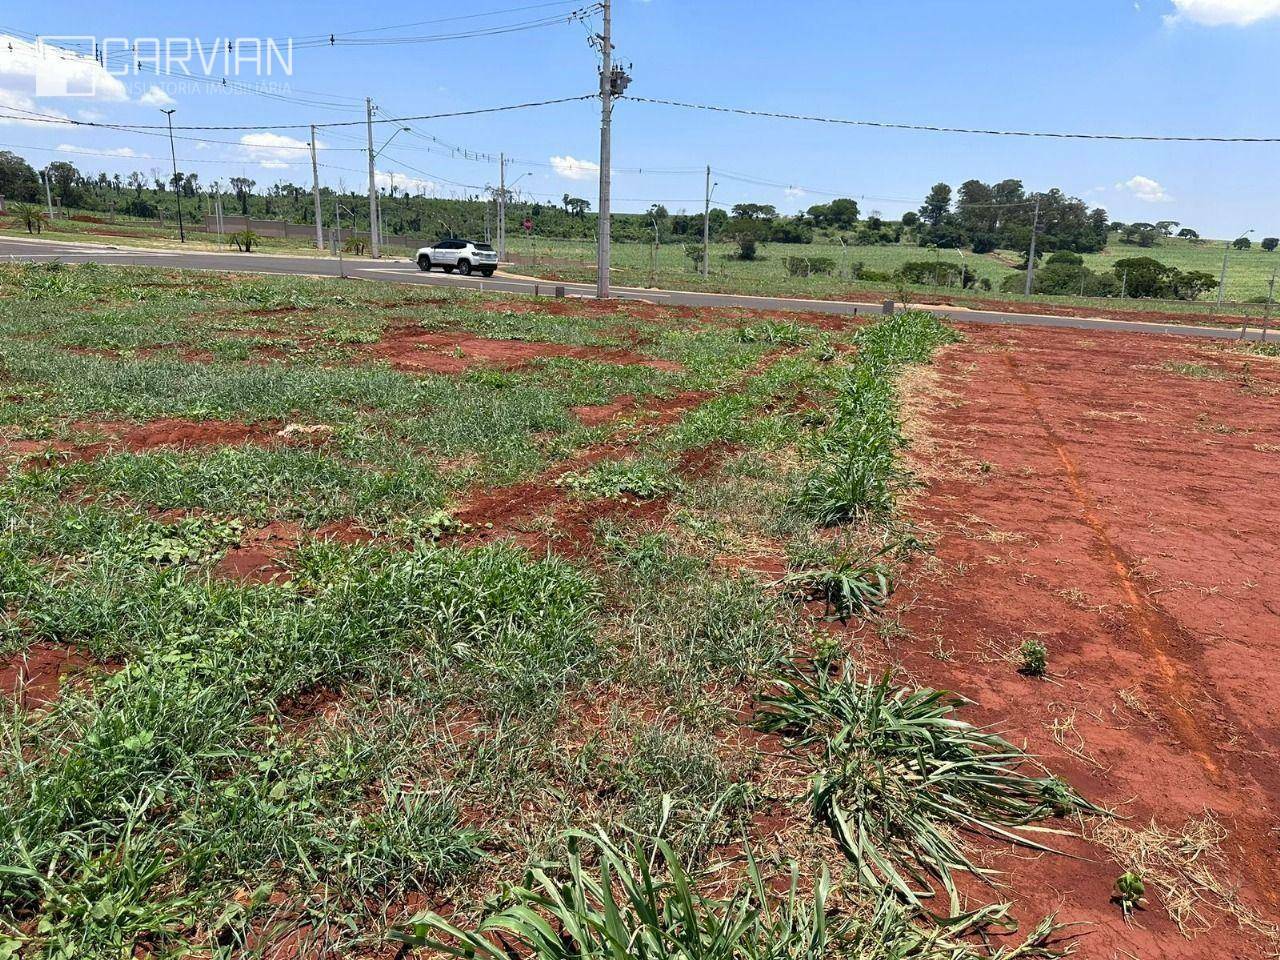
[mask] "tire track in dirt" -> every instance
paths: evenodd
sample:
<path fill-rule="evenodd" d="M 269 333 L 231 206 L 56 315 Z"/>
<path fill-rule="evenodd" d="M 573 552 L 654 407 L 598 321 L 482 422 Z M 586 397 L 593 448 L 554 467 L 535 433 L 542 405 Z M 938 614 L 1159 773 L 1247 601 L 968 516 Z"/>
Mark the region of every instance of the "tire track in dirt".
<path fill-rule="evenodd" d="M 1200 718 L 1183 704 L 1211 699 L 1198 681 L 1190 676 L 1174 652 L 1174 647 L 1187 645 L 1190 638 L 1174 618 L 1138 590 L 1134 575 L 1135 564 L 1123 549 L 1116 544 L 1083 481 L 1078 463 L 1067 448 L 1066 443 L 1044 416 L 1034 391 L 1022 375 L 1012 354 L 1002 356 L 1012 378 L 1024 396 L 1038 426 L 1063 467 L 1063 477 L 1100 552 L 1106 560 L 1124 599 L 1129 622 L 1141 639 L 1145 651 L 1157 668 L 1165 693 L 1165 714 L 1179 738 L 1200 763 L 1215 786 L 1226 789 L 1222 766 L 1216 758 L 1215 738 L 1206 732 Z"/>

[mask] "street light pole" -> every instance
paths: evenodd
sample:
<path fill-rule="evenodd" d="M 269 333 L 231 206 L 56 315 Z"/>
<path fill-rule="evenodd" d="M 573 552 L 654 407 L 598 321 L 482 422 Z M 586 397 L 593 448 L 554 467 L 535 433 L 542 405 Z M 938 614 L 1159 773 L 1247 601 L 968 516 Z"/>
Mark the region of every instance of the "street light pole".
<path fill-rule="evenodd" d="M 51 170 L 48 165 L 43 172 L 43 176 L 45 188 L 48 213 L 51 226 L 54 218 L 54 213 L 51 195 Z"/>
<path fill-rule="evenodd" d="M 172 116 L 176 109 L 162 109 L 161 112 L 165 113 L 167 118 L 173 170 L 174 190 L 177 203 L 177 211 L 180 236 L 180 242 L 185 243 L 185 234 L 181 202 L 181 188 L 178 182 L 178 172 L 176 164 L 176 156 L 172 128 Z"/>
<path fill-rule="evenodd" d="M 368 184 L 370 227 L 370 240 L 371 256 L 376 259 L 381 257 L 378 223 L 378 210 L 375 173 L 375 154 L 373 144 L 373 128 L 372 123 L 373 107 L 372 98 L 366 98 L 366 117 L 368 160 Z"/>
<path fill-rule="evenodd" d="M 706 168 L 706 175 L 704 199 L 703 251 L 702 264 L 702 272 L 704 280 L 708 277 L 709 263 L 709 210 L 713 185 L 711 181 L 711 168 L 709 163 Z"/>
<path fill-rule="evenodd" d="M 314 123 L 311 127 L 311 136 L 310 149 L 313 172 L 313 192 L 317 250 L 324 251 L 324 245 L 320 189 L 318 177 L 318 168 L 316 138 L 316 128 Z"/>
<path fill-rule="evenodd" d="M 1032 231 L 1028 256 L 1028 262 L 1025 283 L 1024 295 L 1028 297 L 1032 295 L 1033 288 L 1036 246 L 1036 237 L 1038 230 L 1038 222 L 1040 206 L 1040 199 L 1037 195 L 1035 202 Z"/>

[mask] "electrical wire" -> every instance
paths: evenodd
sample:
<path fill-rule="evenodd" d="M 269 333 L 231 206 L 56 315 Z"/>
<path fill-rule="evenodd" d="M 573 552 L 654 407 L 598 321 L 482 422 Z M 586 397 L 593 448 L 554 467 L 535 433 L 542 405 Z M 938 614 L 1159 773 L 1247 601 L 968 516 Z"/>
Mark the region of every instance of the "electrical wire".
<path fill-rule="evenodd" d="M 292 42 L 293 49 L 311 49 L 323 47 L 421 44 L 497 36 L 527 31 L 576 21 L 595 12 L 599 7 L 599 3 L 577 8 L 569 13 L 500 25 L 450 33 L 397 37 L 382 37 L 374 38 L 332 34 L 327 36 Z"/>
<path fill-rule="evenodd" d="M 427 24 L 462 21 L 544 8 L 562 6 L 568 6 L 578 0 L 551 0 L 551 2 L 545 2 L 504 9 L 411 22 L 398 24 L 325 34 L 311 35 L 295 39 L 302 41 L 324 39 L 330 36 L 342 37 L 424 25 Z"/>
<path fill-rule="evenodd" d="M 375 124 L 404 124 L 409 122 L 491 114 L 597 99 L 599 94 L 594 92 L 586 95 L 558 98 L 500 106 L 413 116 L 378 118 L 371 120 Z M 154 130 L 167 132 L 168 126 L 157 124 L 126 124 L 79 120 L 63 117 L 57 117 L 7 105 L 0 105 L 0 109 L 18 112 L 29 115 L 20 117 L 0 113 L 0 119 L 17 119 L 32 123 L 46 123 L 103 129 L 125 130 L 129 132 Z M 314 124 L 297 123 L 266 125 L 174 125 L 174 131 L 232 131 L 241 130 L 263 132 L 293 129 L 348 127 L 365 125 L 365 120 L 331 121 Z"/>
<path fill-rule="evenodd" d="M 1144 142 L 1266 143 L 1280 143 L 1280 137 L 1190 136 L 1003 130 L 835 118 L 693 103 L 668 99 L 645 97 L 623 94 L 615 98 L 650 104 L 663 105 L 702 111 L 756 117 L 886 129 L 1012 137 Z"/>

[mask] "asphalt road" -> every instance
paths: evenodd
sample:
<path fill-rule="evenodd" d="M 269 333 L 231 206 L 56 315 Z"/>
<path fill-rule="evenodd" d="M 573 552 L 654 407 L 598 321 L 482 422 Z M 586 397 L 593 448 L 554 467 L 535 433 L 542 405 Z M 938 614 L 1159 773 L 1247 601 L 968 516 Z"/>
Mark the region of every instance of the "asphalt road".
<path fill-rule="evenodd" d="M 21 260 L 114 263 L 118 264 L 274 274 L 339 276 L 340 266 L 337 258 L 149 249 L 100 244 L 0 237 L 0 260 Z M 435 271 L 423 274 L 413 262 L 389 259 L 381 261 L 347 259 L 340 267 L 346 276 L 364 280 L 448 286 L 503 293 L 555 295 L 556 286 L 563 287 L 567 296 L 593 296 L 594 286 L 503 277 L 463 277 Z M 1240 328 L 1228 328 L 975 310 L 963 308 L 928 306 L 929 310 L 957 322 L 1009 324 L 1230 339 L 1240 338 Z M 780 311 L 802 311 L 846 315 L 880 313 L 880 304 L 614 287 L 613 293 L 616 298 L 695 307 L 736 307 Z M 1247 330 L 1246 339 L 1260 340 L 1263 332 L 1255 328 Z"/>

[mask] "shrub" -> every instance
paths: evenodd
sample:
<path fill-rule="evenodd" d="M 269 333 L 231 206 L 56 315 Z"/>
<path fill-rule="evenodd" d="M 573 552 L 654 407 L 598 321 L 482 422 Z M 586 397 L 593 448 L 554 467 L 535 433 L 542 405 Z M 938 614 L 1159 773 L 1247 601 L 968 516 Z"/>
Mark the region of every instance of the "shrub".
<path fill-rule="evenodd" d="M 253 245 L 259 242 L 260 238 L 254 231 L 248 229 L 235 232 L 229 235 L 228 240 L 229 245 L 236 247 L 238 251 L 247 253 L 252 251 Z"/>
<path fill-rule="evenodd" d="M 830 275 L 834 273 L 836 263 L 833 258 L 819 257 L 789 256 L 784 261 L 787 274 L 794 277 L 803 277 L 813 275 Z"/>
<path fill-rule="evenodd" d="M 1041 677 L 1045 675 L 1047 668 L 1047 648 L 1043 642 L 1034 638 L 1028 638 L 1020 645 L 1020 653 L 1022 660 L 1021 673 L 1031 677 Z"/>
<path fill-rule="evenodd" d="M 898 268 L 897 276 L 907 283 L 940 286 L 967 286 L 971 274 L 963 265 L 939 261 L 909 261 Z"/>
<path fill-rule="evenodd" d="M 1260 245 L 1263 250 L 1267 252 L 1274 252 L 1280 244 L 1280 238 L 1272 237 L 1267 237 L 1262 240 Z"/>
<path fill-rule="evenodd" d="M 1082 266 L 1084 262 L 1083 257 L 1077 253 L 1063 250 L 1055 252 L 1048 257 L 1046 261 L 1046 265 L 1061 264 L 1072 266 Z"/>

